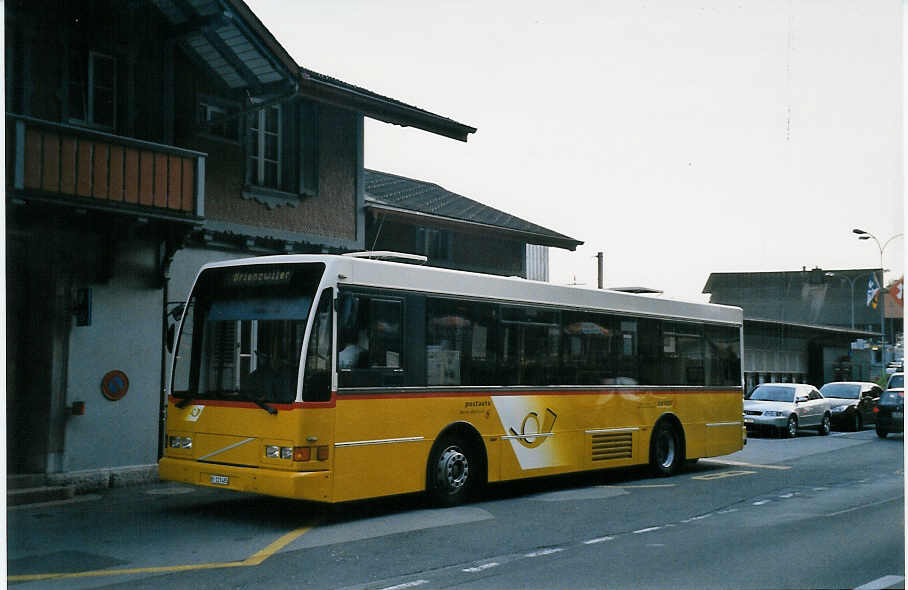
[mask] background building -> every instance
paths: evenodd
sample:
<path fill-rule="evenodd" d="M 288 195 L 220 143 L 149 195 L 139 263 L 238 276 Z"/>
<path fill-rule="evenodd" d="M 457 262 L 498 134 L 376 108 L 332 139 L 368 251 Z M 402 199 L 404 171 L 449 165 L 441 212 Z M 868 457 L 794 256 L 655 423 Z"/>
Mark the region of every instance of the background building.
<path fill-rule="evenodd" d="M 531 246 L 561 248 L 573 251 L 583 242 L 493 208 L 429 182 L 366 169 L 365 176 L 366 242 L 369 250 L 387 250 L 426 255 L 429 265 L 455 269 L 543 280 L 547 279 L 547 253 L 527 249 Z"/>
<path fill-rule="evenodd" d="M 808 270 L 798 271 L 727 273 L 712 273 L 702 291 L 710 295 L 710 302 L 743 307 L 744 313 L 744 337 L 743 368 L 748 391 L 761 382 L 772 381 L 804 382 L 818 385 L 835 380 L 868 380 L 880 378 L 886 368 L 878 353 L 874 356 L 873 339 L 878 343 L 875 350 L 879 351 L 881 316 L 879 308 L 867 306 L 867 289 L 870 276 L 880 269 Z M 887 338 L 890 348 L 898 341 L 902 328 L 901 319 L 890 317 L 887 321 Z M 899 305 L 891 298 L 886 302 L 892 310 Z"/>

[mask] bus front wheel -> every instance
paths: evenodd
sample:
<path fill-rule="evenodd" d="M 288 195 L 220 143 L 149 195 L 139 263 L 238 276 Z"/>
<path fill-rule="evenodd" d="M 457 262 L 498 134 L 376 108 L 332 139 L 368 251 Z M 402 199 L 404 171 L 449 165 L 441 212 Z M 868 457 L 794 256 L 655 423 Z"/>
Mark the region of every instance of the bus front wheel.
<path fill-rule="evenodd" d="M 454 506 L 463 503 L 470 494 L 478 476 L 478 466 L 470 447 L 457 438 L 451 437 L 439 440 L 435 446 L 428 465 L 428 491 L 433 503 L 443 506 Z"/>
<path fill-rule="evenodd" d="M 654 427 L 651 439 L 650 450 L 650 464 L 655 476 L 669 476 L 675 474 L 680 468 L 684 461 L 681 440 L 676 428 L 669 421 L 663 420 Z"/>

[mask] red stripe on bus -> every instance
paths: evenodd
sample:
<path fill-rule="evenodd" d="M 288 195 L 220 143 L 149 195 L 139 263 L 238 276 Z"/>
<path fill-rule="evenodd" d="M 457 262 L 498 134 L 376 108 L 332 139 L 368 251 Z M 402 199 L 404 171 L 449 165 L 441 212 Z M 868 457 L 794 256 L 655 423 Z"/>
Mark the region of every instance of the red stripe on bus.
<path fill-rule="evenodd" d="M 671 395 L 680 394 L 689 395 L 693 394 L 706 395 L 728 395 L 733 394 L 742 395 L 741 390 L 712 390 L 708 391 L 698 390 L 676 390 L 672 391 L 664 390 L 651 391 L 643 390 L 578 390 L 574 391 L 528 391 L 506 392 L 491 392 L 485 391 L 469 393 L 442 392 L 434 393 L 377 393 L 373 394 L 357 393 L 340 394 L 338 398 L 343 401 L 351 401 L 361 399 L 397 399 L 430 398 L 492 397 L 511 396 L 541 396 L 594 395 L 620 395 L 624 394 L 641 395 Z"/>
<path fill-rule="evenodd" d="M 323 408 L 334 408 L 336 405 L 336 397 L 332 393 L 332 400 L 325 402 L 295 402 L 287 404 L 282 403 L 264 402 L 275 409 L 289 411 L 289 410 L 306 408 L 310 409 Z M 239 401 L 213 400 L 197 399 L 198 403 L 192 405 L 199 405 L 219 407 L 228 407 L 262 409 L 253 402 Z M 168 395 L 168 401 L 174 404 L 179 403 L 183 399 Z"/>

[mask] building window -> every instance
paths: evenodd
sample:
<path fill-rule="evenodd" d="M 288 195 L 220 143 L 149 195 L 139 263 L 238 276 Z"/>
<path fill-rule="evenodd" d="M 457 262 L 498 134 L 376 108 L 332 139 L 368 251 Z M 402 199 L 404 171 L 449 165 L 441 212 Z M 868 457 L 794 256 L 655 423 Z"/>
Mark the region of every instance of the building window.
<path fill-rule="evenodd" d="M 253 112 L 248 116 L 247 149 L 247 183 L 256 186 L 281 190 L 281 105 L 272 105 Z"/>
<path fill-rule="evenodd" d="M 424 254 L 428 257 L 430 262 L 435 261 L 448 261 L 452 260 L 451 235 L 450 231 L 427 228 L 420 228 L 419 232 L 421 241 L 420 245 L 423 249 Z"/>
<path fill-rule="evenodd" d="M 75 52 L 71 55 L 68 74 L 69 79 L 68 90 L 68 112 L 70 122 L 83 124 L 106 129 L 114 129 L 116 119 L 116 59 L 112 56 L 93 51 L 87 53 Z"/>
<path fill-rule="evenodd" d="M 235 142 L 239 141 L 239 117 L 235 115 L 237 108 L 229 105 L 225 102 L 211 97 L 204 97 L 199 101 L 198 122 L 202 134 Z M 235 116 L 227 118 L 230 114 Z"/>

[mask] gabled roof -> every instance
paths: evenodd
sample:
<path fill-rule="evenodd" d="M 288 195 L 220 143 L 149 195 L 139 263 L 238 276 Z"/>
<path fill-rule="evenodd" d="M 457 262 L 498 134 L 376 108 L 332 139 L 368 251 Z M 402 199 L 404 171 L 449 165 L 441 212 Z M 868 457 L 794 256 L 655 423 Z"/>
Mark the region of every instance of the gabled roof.
<path fill-rule="evenodd" d="M 475 128 L 302 67 L 294 60 L 243 0 L 150 0 L 162 13 L 169 23 L 171 37 L 178 40 L 186 54 L 229 88 L 246 90 L 260 98 L 303 96 L 361 113 L 366 116 L 389 123 L 413 127 L 465 142 Z"/>
<path fill-rule="evenodd" d="M 448 190 L 434 183 L 412 179 L 388 173 L 365 169 L 365 206 L 373 209 L 393 212 L 403 215 L 427 216 L 439 221 L 465 225 L 480 226 L 500 232 L 513 234 L 528 243 L 574 250 L 583 242 L 527 221 Z"/>

